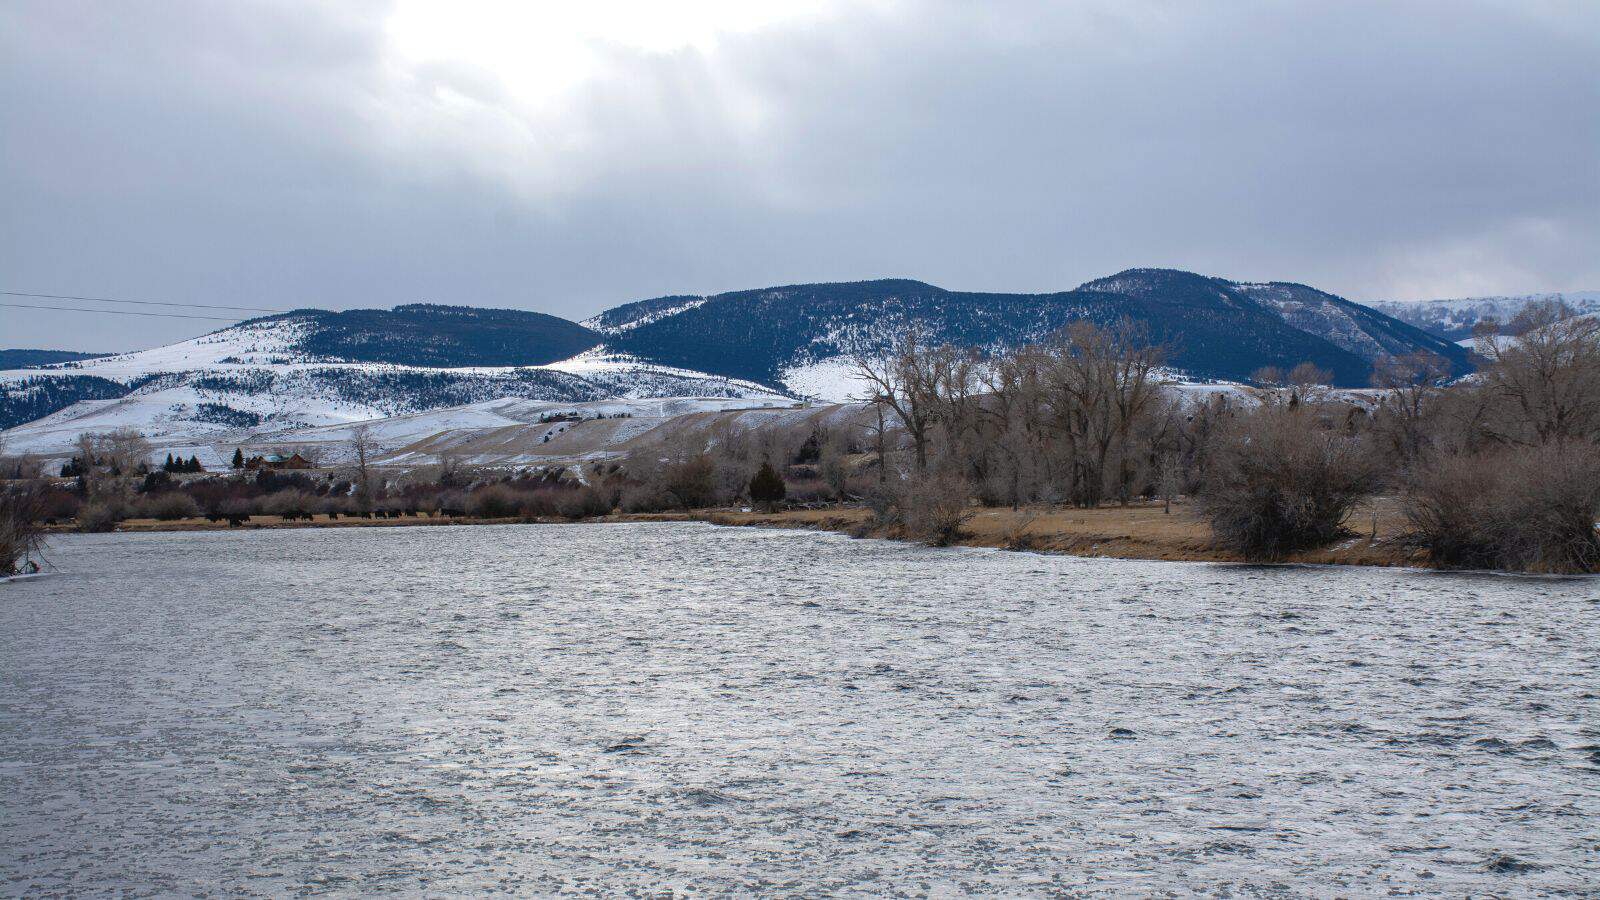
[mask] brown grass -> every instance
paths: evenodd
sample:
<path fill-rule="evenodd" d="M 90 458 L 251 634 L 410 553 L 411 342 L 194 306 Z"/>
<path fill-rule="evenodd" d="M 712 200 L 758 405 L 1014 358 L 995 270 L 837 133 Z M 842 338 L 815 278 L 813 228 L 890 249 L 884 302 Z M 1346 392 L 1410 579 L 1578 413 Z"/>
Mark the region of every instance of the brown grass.
<path fill-rule="evenodd" d="M 1160 503 L 1088 510 L 975 508 L 962 527 L 956 546 L 1007 548 L 1092 557 L 1228 562 L 1241 560 L 1238 555 L 1215 546 L 1208 525 L 1187 505 L 1174 504 L 1171 515 L 1164 514 Z M 768 512 L 725 509 L 611 515 L 585 521 L 602 523 L 631 522 L 701 521 L 724 526 L 770 527 L 835 531 L 859 536 L 898 539 L 904 535 L 874 528 L 872 512 L 862 506 Z M 1407 525 L 1396 501 L 1383 497 L 1360 509 L 1348 524 L 1361 535 L 1321 550 L 1292 555 L 1286 562 L 1388 566 L 1424 564 L 1421 553 L 1405 546 L 1401 538 Z M 504 524 L 522 521 L 516 518 L 486 519 L 439 517 L 407 517 L 400 519 L 335 519 L 318 514 L 312 522 L 286 521 L 274 516 L 255 516 L 241 528 L 362 527 Z M 175 531 L 228 530 L 227 522 L 214 523 L 201 519 L 170 521 L 131 519 L 118 524 L 119 531 Z M 1375 515 L 1377 540 L 1370 539 Z M 71 526 L 55 526 L 54 531 L 73 530 Z"/>
<path fill-rule="evenodd" d="M 1171 514 L 1164 514 L 1160 503 L 1088 510 L 983 508 L 975 510 L 963 525 L 955 545 L 1015 549 L 1093 557 L 1207 561 L 1242 561 L 1238 554 L 1216 546 L 1210 528 L 1189 506 L 1174 505 Z M 1361 535 L 1319 550 L 1290 555 L 1285 562 L 1392 566 L 1420 564 L 1420 555 L 1402 544 L 1406 523 L 1397 503 L 1386 497 L 1363 505 L 1348 524 Z M 870 537 L 899 538 L 893 529 L 874 529 L 870 511 L 862 507 L 812 510 L 792 510 L 772 514 L 722 510 L 705 512 L 696 517 L 721 525 L 802 528 L 836 531 Z"/>

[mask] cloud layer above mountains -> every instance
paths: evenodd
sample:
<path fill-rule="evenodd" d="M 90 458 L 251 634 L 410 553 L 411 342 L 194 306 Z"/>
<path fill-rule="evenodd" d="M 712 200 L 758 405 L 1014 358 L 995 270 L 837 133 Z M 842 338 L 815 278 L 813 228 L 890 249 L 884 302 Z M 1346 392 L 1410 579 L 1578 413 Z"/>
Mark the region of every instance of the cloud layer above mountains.
<path fill-rule="evenodd" d="M 1295 279 L 1361 299 L 1597 288 L 1600 278 L 1600 19 L 1589 2 L 1454 0 L 1450 2 L 927 2 L 455 4 L 270 2 L 126 4 L 25 0 L 0 7 L 0 289 L 265 306 L 368 306 L 420 301 L 523 307 L 577 318 L 626 299 L 807 281 L 907 275 L 958 289 L 1053 291 L 1132 265 L 1174 266 L 1240 279 Z M 120 348 L 148 345 L 223 323 L 3 310 L 0 345 Z"/>

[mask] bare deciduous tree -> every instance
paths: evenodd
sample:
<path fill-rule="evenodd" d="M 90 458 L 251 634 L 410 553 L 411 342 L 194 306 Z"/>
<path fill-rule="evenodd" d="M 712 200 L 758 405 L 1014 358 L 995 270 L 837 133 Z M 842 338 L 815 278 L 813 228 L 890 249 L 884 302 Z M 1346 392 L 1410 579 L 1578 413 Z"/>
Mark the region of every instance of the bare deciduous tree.
<path fill-rule="evenodd" d="M 1417 351 L 1400 356 L 1387 355 L 1376 361 L 1371 379 L 1372 386 L 1383 390 L 1375 415 L 1375 427 L 1386 439 L 1388 445 L 1409 467 L 1418 461 L 1427 445 L 1431 419 L 1435 416 L 1438 396 L 1449 373 L 1448 361 L 1430 353 Z"/>
<path fill-rule="evenodd" d="M 352 429 L 349 445 L 352 459 L 355 488 L 354 501 L 356 508 L 362 512 L 371 511 L 374 498 L 370 460 L 377 453 L 377 443 L 368 424 L 361 424 Z"/>
<path fill-rule="evenodd" d="M 1114 480 L 1119 497 L 1125 497 L 1130 471 L 1125 450 L 1135 424 L 1155 403 L 1161 384 L 1155 373 L 1165 356 L 1163 349 L 1150 343 L 1146 328 L 1125 318 L 1110 328 L 1100 328 L 1089 323 L 1074 323 L 1057 343 L 1048 348 L 1043 379 L 1054 426 L 1061 437 L 1069 462 L 1068 496 L 1080 507 L 1098 507 L 1107 487 L 1108 465 L 1114 449 L 1118 451 L 1118 465 Z"/>
<path fill-rule="evenodd" d="M 10 576 L 29 569 L 37 569 L 31 558 L 42 550 L 42 532 L 38 524 L 43 515 L 43 500 L 40 491 L 34 486 L 0 488 L 0 576 Z"/>
<path fill-rule="evenodd" d="M 955 351 L 948 348 L 929 349 L 923 345 L 919 331 L 912 328 L 887 359 L 878 360 L 867 354 L 858 355 L 855 362 L 858 378 L 868 386 L 870 402 L 892 411 L 912 444 L 917 473 L 927 472 L 930 444 L 944 408 L 940 402 L 950 371 L 947 361 Z"/>
<path fill-rule="evenodd" d="M 1490 362 L 1483 374 L 1485 386 L 1492 396 L 1505 404 L 1504 414 L 1484 423 L 1485 432 L 1500 443 L 1530 445 L 1577 439 L 1600 440 L 1600 319 L 1575 316 L 1561 304 L 1549 302 L 1530 306 L 1515 321 L 1519 335 L 1513 338 L 1485 333 L 1476 337 L 1477 352 Z"/>

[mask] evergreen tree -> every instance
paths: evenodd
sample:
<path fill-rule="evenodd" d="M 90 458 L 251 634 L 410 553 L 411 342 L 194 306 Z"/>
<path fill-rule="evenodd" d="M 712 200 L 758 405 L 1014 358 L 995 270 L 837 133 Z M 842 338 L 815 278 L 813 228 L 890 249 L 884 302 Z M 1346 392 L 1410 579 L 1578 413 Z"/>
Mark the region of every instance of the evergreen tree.
<path fill-rule="evenodd" d="M 243 469 L 245 462 L 244 457 L 242 452 L 242 448 L 236 448 L 236 449 L 232 462 L 232 469 Z"/>
<path fill-rule="evenodd" d="M 749 485 L 749 494 L 752 502 L 762 504 L 771 512 L 777 503 L 786 497 L 786 487 L 782 478 L 768 461 L 763 461 L 762 466 L 752 478 Z"/>
<path fill-rule="evenodd" d="M 187 471 L 194 473 L 204 472 L 204 470 L 197 456 L 198 455 L 192 455 L 189 460 L 187 466 Z"/>
<path fill-rule="evenodd" d="M 168 453 L 162 468 L 162 471 L 169 472 L 177 471 L 172 453 Z"/>
<path fill-rule="evenodd" d="M 143 494 L 153 494 L 168 490 L 174 486 L 168 470 L 158 470 L 147 474 L 138 490 Z"/>

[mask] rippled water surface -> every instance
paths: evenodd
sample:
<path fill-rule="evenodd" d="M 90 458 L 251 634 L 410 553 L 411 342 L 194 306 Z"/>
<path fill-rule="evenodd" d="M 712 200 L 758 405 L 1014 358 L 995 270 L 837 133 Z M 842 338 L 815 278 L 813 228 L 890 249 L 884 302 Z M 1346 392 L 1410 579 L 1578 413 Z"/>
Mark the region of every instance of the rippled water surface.
<path fill-rule="evenodd" d="M 1020 893 L 1593 893 L 1600 876 L 1600 583 L 1357 569 L 1266 568 L 1093 560 L 855 541 L 836 535 L 666 524 L 267 531 L 61 537 L 51 556 L 63 574 L 0 589 L 0 893 L 131 891 L 282 894 L 296 892 L 680 892 L 778 895 Z"/>

